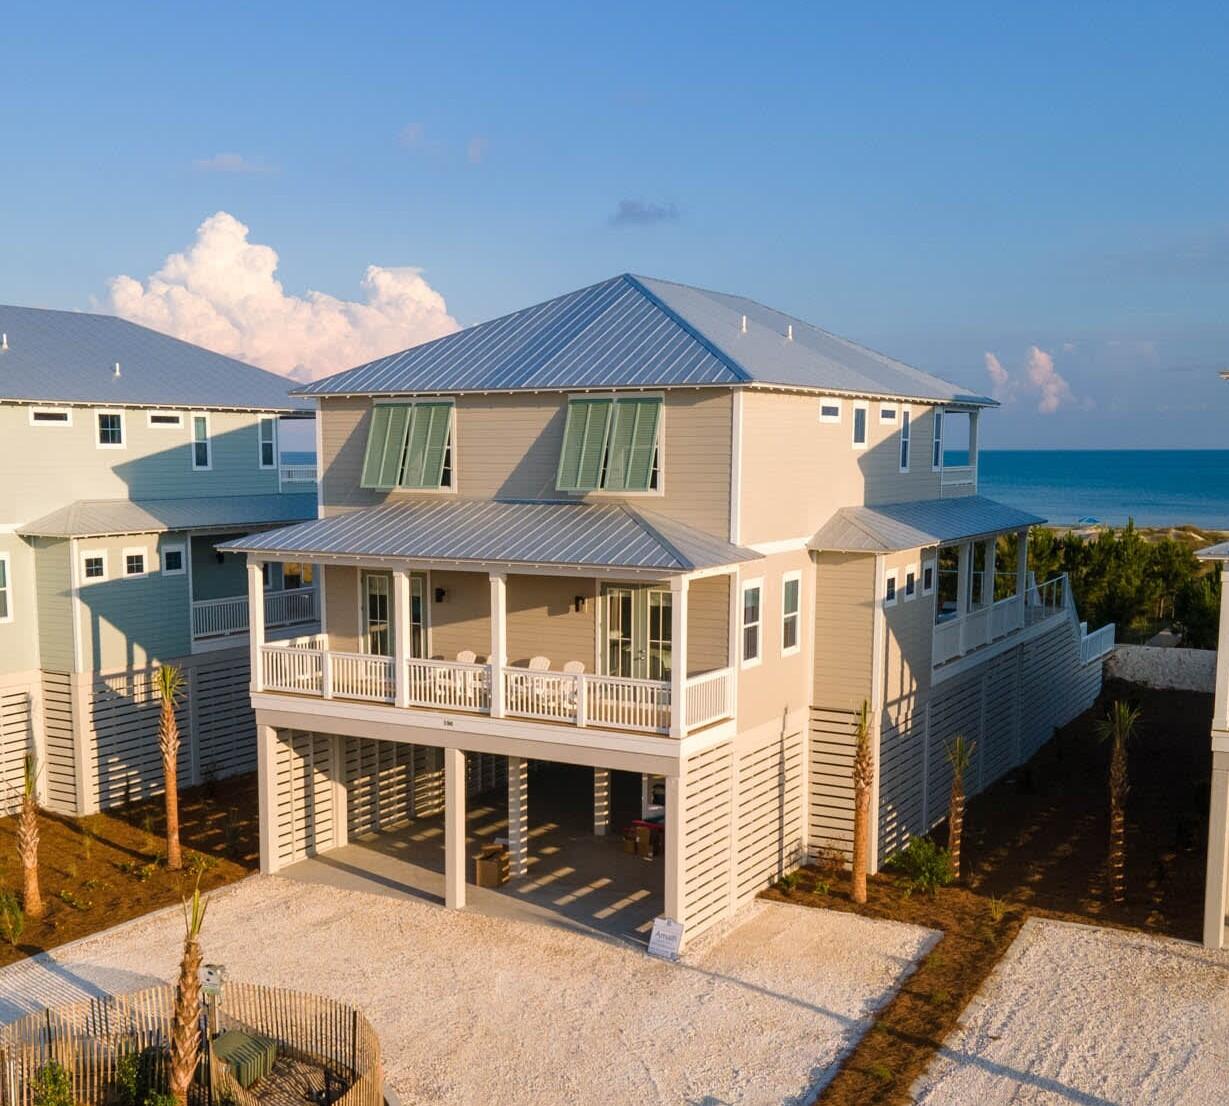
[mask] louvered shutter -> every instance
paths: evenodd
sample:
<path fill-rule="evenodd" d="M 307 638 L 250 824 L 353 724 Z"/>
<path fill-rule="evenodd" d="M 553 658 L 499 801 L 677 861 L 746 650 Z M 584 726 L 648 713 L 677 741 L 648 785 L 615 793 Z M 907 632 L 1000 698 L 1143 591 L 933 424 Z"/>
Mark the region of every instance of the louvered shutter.
<path fill-rule="evenodd" d="M 373 409 L 360 485 L 369 488 L 388 488 L 394 486 L 401 448 L 403 444 L 408 408 L 403 405 L 378 404 Z"/>
<path fill-rule="evenodd" d="M 563 443 L 557 475 L 557 489 L 562 490 L 581 491 L 599 488 L 611 419 L 612 401 L 608 399 L 579 399 L 569 401 Z"/>
<path fill-rule="evenodd" d="M 605 479 L 603 487 L 609 490 L 648 491 L 660 417 L 661 400 L 656 398 L 637 398 L 616 400 L 609 445 Z"/>
<path fill-rule="evenodd" d="M 452 403 L 421 403 L 415 405 L 399 486 L 409 488 L 437 488 L 441 485 L 444 457 L 448 442 L 452 411 Z"/>

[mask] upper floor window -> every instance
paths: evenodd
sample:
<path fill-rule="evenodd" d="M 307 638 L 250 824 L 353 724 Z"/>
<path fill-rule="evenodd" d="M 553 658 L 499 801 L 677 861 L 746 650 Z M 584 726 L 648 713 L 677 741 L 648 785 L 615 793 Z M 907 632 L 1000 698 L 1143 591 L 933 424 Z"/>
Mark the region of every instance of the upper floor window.
<path fill-rule="evenodd" d="M 165 429 L 174 429 L 183 427 L 183 416 L 180 412 L 150 410 L 147 415 L 147 424 L 150 428 Z"/>
<path fill-rule="evenodd" d="M 209 470 L 212 466 L 211 440 L 209 418 L 208 414 L 193 414 L 192 419 L 192 468 L 200 470 Z"/>
<path fill-rule="evenodd" d="M 97 412 L 97 444 L 99 448 L 122 448 L 124 444 L 124 421 L 122 412 Z"/>
<path fill-rule="evenodd" d="M 82 553 L 82 577 L 86 580 L 104 580 L 107 574 L 106 567 L 106 553 L 86 551 Z"/>
<path fill-rule="evenodd" d="M 898 598 L 898 581 L 899 569 L 892 569 L 887 572 L 885 579 L 884 606 L 894 606 Z"/>
<path fill-rule="evenodd" d="M 838 398 L 831 398 L 825 397 L 820 400 L 820 422 L 827 423 L 839 423 L 841 418 L 841 400 Z"/>
<path fill-rule="evenodd" d="M 12 610 L 9 554 L 0 552 L 0 623 L 12 621 Z"/>
<path fill-rule="evenodd" d="M 264 416 L 259 419 L 259 463 L 261 469 L 270 469 L 276 467 L 276 417 Z"/>
<path fill-rule="evenodd" d="M 856 449 L 866 448 L 868 440 L 868 423 L 869 407 L 866 402 L 855 402 L 852 409 L 853 418 L 852 433 L 852 444 Z"/>
<path fill-rule="evenodd" d="M 742 591 L 742 666 L 757 665 L 761 661 L 762 647 L 761 635 L 762 623 L 762 580 L 755 580 L 744 583 Z"/>
<path fill-rule="evenodd" d="M 31 408 L 29 412 L 29 421 L 32 426 L 72 426 L 71 408 Z"/>
<path fill-rule="evenodd" d="M 893 404 L 881 403 L 879 407 L 880 418 L 880 422 L 894 425 L 898 420 L 898 408 Z"/>
<path fill-rule="evenodd" d="M 161 570 L 163 575 L 180 575 L 185 573 L 185 545 L 174 544 L 163 545 L 161 552 Z"/>
<path fill-rule="evenodd" d="M 792 572 L 784 575 L 782 583 L 782 655 L 792 655 L 800 650 L 800 606 L 801 572 Z"/>
<path fill-rule="evenodd" d="M 908 473 L 910 465 L 911 411 L 906 408 L 901 410 L 900 437 L 900 469 L 901 473 Z"/>
<path fill-rule="evenodd" d="M 943 411 L 935 407 L 933 415 L 932 467 L 935 471 L 941 469 L 943 460 L 942 428 L 943 418 Z"/>
<path fill-rule="evenodd" d="M 129 576 L 144 575 L 146 570 L 146 552 L 142 549 L 125 549 L 123 553 L 124 561 L 124 575 Z"/>
<path fill-rule="evenodd" d="M 451 488 L 454 482 L 453 401 L 423 401 L 407 403 L 383 403 L 374 405 L 364 464 L 360 482 L 362 487 L 380 489 L 405 488 L 430 489 Z"/>
<path fill-rule="evenodd" d="M 562 448 L 557 474 L 557 489 L 568 491 L 655 491 L 659 484 L 658 436 L 661 419 L 662 400 L 657 397 L 586 397 L 569 400 Z"/>
<path fill-rule="evenodd" d="M 921 586 L 923 595 L 927 596 L 933 593 L 935 584 L 935 562 L 932 560 L 922 562 L 922 571 Z"/>

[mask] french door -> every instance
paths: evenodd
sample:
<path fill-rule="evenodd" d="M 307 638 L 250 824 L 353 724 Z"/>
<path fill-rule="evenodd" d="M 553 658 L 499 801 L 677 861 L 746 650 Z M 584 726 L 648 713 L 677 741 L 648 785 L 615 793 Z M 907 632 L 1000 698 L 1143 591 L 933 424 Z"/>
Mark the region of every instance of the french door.
<path fill-rule="evenodd" d="M 363 572 L 361 576 L 361 605 L 362 651 L 371 654 L 388 656 L 393 654 L 393 636 L 396 631 L 393 615 L 392 573 Z M 410 629 L 409 656 L 417 658 L 425 657 L 425 578 L 419 574 L 410 574 Z"/>
<path fill-rule="evenodd" d="M 603 675 L 660 680 L 670 680 L 672 648 L 672 616 L 671 593 L 667 589 L 630 585 L 604 585 L 602 590 L 600 635 L 601 645 L 601 666 Z"/>

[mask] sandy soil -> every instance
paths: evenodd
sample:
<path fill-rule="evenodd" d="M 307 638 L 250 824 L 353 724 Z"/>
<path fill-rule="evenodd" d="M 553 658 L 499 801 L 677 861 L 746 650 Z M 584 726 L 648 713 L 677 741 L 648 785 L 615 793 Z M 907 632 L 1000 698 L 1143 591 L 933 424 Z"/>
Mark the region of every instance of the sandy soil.
<path fill-rule="evenodd" d="M 213 894 L 204 931 L 205 959 L 226 964 L 232 976 L 327 993 L 361 1005 L 382 1037 L 389 1082 L 405 1103 L 604 1104 L 684 1103 L 707 1106 L 808 1102 L 867 1025 L 869 1012 L 883 1003 L 936 937 L 920 927 L 780 904 L 758 903 L 739 924 L 697 942 L 681 965 L 658 962 L 629 946 L 543 925 L 444 910 L 432 904 L 298 883 L 276 877 L 255 877 Z M 163 911 L 0 970 L 0 1021 L 43 1005 L 110 990 L 129 990 L 172 976 L 183 925 L 177 911 Z"/>
<path fill-rule="evenodd" d="M 1183 941 L 1031 918 L 980 994 L 966 1010 L 957 1031 L 913 1089 L 917 1102 L 935 1106 L 960 1103 L 1104 1106 L 1146 1102 L 1150 1106 L 1224 1104 L 1229 1080 L 1229 953 L 1213 953 Z"/>

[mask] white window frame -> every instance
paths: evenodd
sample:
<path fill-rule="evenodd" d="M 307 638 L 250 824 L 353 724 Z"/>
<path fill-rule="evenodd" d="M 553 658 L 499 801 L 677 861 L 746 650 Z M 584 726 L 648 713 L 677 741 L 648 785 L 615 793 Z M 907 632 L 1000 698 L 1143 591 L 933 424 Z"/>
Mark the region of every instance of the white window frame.
<path fill-rule="evenodd" d="M 162 545 L 159 551 L 159 564 L 161 574 L 167 576 L 185 575 L 186 571 L 187 558 L 186 547 L 185 543 L 171 543 Z M 180 556 L 180 567 L 176 569 L 167 569 L 166 564 L 166 555 L 171 552 L 178 552 Z"/>
<path fill-rule="evenodd" d="M 885 575 L 885 590 L 882 604 L 886 607 L 894 607 L 900 598 L 899 573 L 899 568 L 888 569 Z"/>
<path fill-rule="evenodd" d="M 920 579 L 920 588 L 922 596 L 928 596 L 933 594 L 935 587 L 937 567 L 937 563 L 936 559 L 931 558 L 922 561 Z M 927 572 L 930 574 L 930 582 L 928 586 L 926 582 Z"/>
<path fill-rule="evenodd" d="M 740 667 L 745 669 L 757 666 L 762 663 L 764 651 L 764 578 L 754 578 L 742 581 L 740 591 L 739 620 L 739 653 Z M 758 607 L 758 621 L 751 623 L 746 622 L 746 593 L 753 589 L 758 591 L 759 598 Z M 746 655 L 745 631 L 751 626 L 755 626 L 757 630 L 757 650 L 755 655 L 749 658 Z"/>
<path fill-rule="evenodd" d="M 189 442 L 191 454 L 191 466 L 194 471 L 208 471 L 212 470 L 213 453 L 212 448 L 212 433 L 210 416 L 208 412 L 190 412 L 189 425 Z M 198 443 L 195 435 L 196 421 L 199 417 L 205 420 L 205 442 L 207 446 L 207 463 L 203 465 L 197 464 L 196 455 L 196 447 Z"/>
<path fill-rule="evenodd" d="M 147 411 L 147 427 L 156 430 L 169 430 L 182 429 L 184 424 L 182 411 L 172 411 L 155 409 Z M 163 418 L 173 417 L 176 422 L 153 422 L 155 416 Z"/>
<path fill-rule="evenodd" d="M 917 563 L 909 563 L 903 569 L 903 583 L 901 597 L 904 602 L 910 602 L 919 595 L 920 583 Z M 910 591 L 910 577 L 912 577 L 912 591 Z"/>
<path fill-rule="evenodd" d="M 126 420 L 123 410 L 115 409 L 95 409 L 93 422 L 96 449 L 121 450 L 127 448 L 127 439 Z M 113 416 L 118 416 L 119 420 L 121 439 L 119 443 L 104 443 L 100 441 L 101 429 L 99 419 L 104 416 Z"/>
<path fill-rule="evenodd" d="M 80 553 L 80 577 L 83 585 L 106 581 L 109 577 L 107 551 L 103 549 L 82 549 Z M 102 561 L 102 576 L 89 576 L 87 572 L 87 562 L 96 558 Z"/>
<path fill-rule="evenodd" d="M 258 419 L 257 427 L 258 431 L 258 465 L 261 470 L 276 470 L 278 466 L 278 421 L 276 416 L 261 415 Z M 265 464 L 263 458 L 263 445 L 265 444 L 263 436 L 263 429 L 266 422 L 272 425 L 272 460 L 269 464 Z M 452 430 L 450 425 L 450 436 Z"/>
<path fill-rule="evenodd" d="M 31 426 L 40 427 L 71 427 L 73 424 L 72 409 L 67 407 L 33 407 L 28 408 L 28 421 Z M 48 414 L 63 415 L 67 417 L 62 421 L 53 420 L 49 421 L 40 421 L 35 418 L 36 414 Z"/>
<path fill-rule="evenodd" d="M 838 397 L 821 397 L 819 404 L 819 421 L 822 423 L 835 424 L 839 424 L 842 418 L 843 408 L 842 400 Z M 825 406 L 831 407 L 835 407 L 836 411 L 835 415 L 831 415 L 825 414 L 824 410 Z"/>
<path fill-rule="evenodd" d="M 899 418 L 899 472 L 908 474 L 911 465 L 912 435 L 912 410 L 907 406 L 901 406 Z"/>
<path fill-rule="evenodd" d="M 886 424 L 899 425 L 900 421 L 900 412 L 901 408 L 896 403 L 885 403 L 881 402 L 879 405 L 879 423 Z"/>
<path fill-rule="evenodd" d="M 856 401 L 852 403 L 851 424 L 851 444 L 853 449 L 858 450 L 867 449 L 869 444 L 870 410 L 869 401 Z M 857 430 L 857 413 L 860 409 L 865 413 L 864 424 L 864 439 L 859 443 L 856 438 Z"/>
<path fill-rule="evenodd" d="M 932 439 L 931 462 L 932 471 L 938 472 L 943 469 L 942 427 L 944 408 L 935 407 L 932 414 Z"/>
<path fill-rule="evenodd" d="M 136 577 L 143 577 L 149 574 L 150 568 L 150 559 L 148 547 L 127 547 L 122 550 L 122 573 L 125 578 Z M 129 572 L 128 567 L 128 560 L 129 556 L 140 556 L 142 560 L 142 568 L 140 572 Z"/>
<path fill-rule="evenodd" d="M 13 623 L 15 610 L 11 555 L 7 552 L 0 552 L 0 563 L 4 570 L 4 583 L 0 591 L 4 595 L 6 612 L 0 616 L 0 624 Z"/>
<path fill-rule="evenodd" d="M 783 574 L 781 581 L 781 653 L 782 657 L 795 655 L 801 651 L 802 633 L 801 613 L 803 605 L 802 600 L 802 574 L 800 570 L 793 570 Z M 797 598 L 798 607 L 796 611 L 791 614 L 785 610 L 786 585 L 794 580 L 798 583 Z M 795 642 L 793 646 L 785 646 L 786 623 L 791 617 L 796 621 L 795 634 Z"/>

